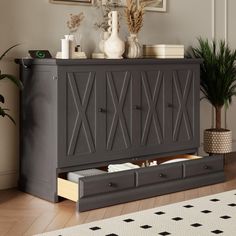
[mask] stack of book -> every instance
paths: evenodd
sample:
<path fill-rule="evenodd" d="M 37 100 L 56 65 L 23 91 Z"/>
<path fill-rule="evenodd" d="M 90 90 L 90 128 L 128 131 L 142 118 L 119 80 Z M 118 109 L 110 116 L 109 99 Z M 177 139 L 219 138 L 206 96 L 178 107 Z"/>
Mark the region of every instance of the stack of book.
<path fill-rule="evenodd" d="M 143 45 L 143 56 L 146 58 L 184 58 L 184 45 L 170 45 L 162 44 L 159 44 L 155 45 Z"/>

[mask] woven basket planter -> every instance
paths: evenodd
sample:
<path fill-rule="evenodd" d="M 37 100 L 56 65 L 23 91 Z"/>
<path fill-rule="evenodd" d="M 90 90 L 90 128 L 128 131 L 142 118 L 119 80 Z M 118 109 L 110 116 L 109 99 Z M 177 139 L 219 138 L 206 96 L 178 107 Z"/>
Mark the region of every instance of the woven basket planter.
<path fill-rule="evenodd" d="M 232 131 L 228 130 L 217 131 L 213 129 L 207 129 L 209 130 L 204 130 L 204 150 L 206 153 L 215 154 L 223 154 L 232 152 Z"/>

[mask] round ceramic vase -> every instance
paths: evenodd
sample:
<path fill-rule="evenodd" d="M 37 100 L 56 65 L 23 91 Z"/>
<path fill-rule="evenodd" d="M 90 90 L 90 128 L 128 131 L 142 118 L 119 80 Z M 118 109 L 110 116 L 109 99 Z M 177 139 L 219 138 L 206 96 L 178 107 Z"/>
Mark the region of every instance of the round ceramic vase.
<path fill-rule="evenodd" d="M 128 38 L 127 43 L 126 41 L 125 56 L 128 58 L 140 58 L 142 55 L 142 47 L 138 41 L 137 35 L 135 34 L 131 34 Z"/>

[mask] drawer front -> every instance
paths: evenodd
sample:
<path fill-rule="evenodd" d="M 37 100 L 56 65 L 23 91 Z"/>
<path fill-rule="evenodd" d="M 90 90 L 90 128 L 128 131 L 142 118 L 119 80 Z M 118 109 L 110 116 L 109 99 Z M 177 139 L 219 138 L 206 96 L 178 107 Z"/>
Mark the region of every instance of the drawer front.
<path fill-rule="evenodd" d="M 136 171 L 136 182 L 138 187 L 145 185 L 158 183 L 161 182 L 166 182 L 172 180 L 181 179 L 182 177 L 182 164 L 178 163 L 174 163 L 176 164 L 164 164 L 159 166 L 144 168 L 140 169 Z"/>
<path fill-rule="evenodd" d="M 124 172 L 111 173 L 97 176 L 93 176 L 81 178 L 79 182 L 80 186 L 80 198 L 98 194 L 107 193 L 115 191 L 118 191 L 130 188 L 135 187 L 135 176 L 134 171 L 122 171 Z"/>
<path fill-rule="evenodd" d="M 220 171 L 223 171 L 224 167 L 224 161 L 223 156 L 212 156 L 210 157 L 206 157 L 196 160 L 188 161 L 184 163 L 183 164 L 184 178 L 191 177 L 193 176 L 207 174 Z"/>

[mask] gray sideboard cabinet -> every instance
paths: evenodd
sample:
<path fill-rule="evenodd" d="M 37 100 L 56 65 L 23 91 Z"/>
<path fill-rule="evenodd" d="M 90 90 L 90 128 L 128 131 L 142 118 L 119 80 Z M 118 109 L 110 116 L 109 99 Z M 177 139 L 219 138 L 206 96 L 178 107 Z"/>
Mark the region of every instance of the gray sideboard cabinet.
<path fill-rule="evenodd" d="M 58 202 L 58 178 L 70 171 L 101 167 L 113 163 L 144 160 L 154 156 L 156 158 L 179 154 L 196 153 L 199 146 L 199 105 L 200 99 L 199 74 L 201 60 L 189 59 L 173 59 L 159 60 L 155 59 L 93 60 L 24 59 L 20 59 L 16 61 L 20 66 L 21 79 L 25 87 L 21 95 L 21 133 L 20 174 L 19 185 L 22 190 L 50 201 Z M 81 180 L 79 192 L 80 200 L 79 205 L 80 211 L 103 206 L 122 202 L 144 197 L 152 196 L 161 193 L 152 190 L 148 196 L 138 183 L 142 170 L 108 174 Z M 222 158 L 218 157 L 216 167 L 217 177 L 208 178 L 208 181 L 196 180 L 200 184 L 218 182 L 223 180 Z M 183 178 L 184 165 L 176 164 L 176 168 L 166 168 L 172 169 L 174 178 Z M 155 176 L 156 170 L 151 170 L 150 177 Z M 112 180 L 119 183 L 115 189 Z M 139 193 L 135 192 L 134 187 L 138 187 Z M 145 177 L 150 172 L 144 170 Z M 116 195 L 109 196 L 113 190 Z M 119 197 L 120 195 L 124 196 L 126 191 L 127 197 Z M 191 184 L 186 184 L 190 188 Z M 214 160 L 210 159 L 210 163 Z"/>

